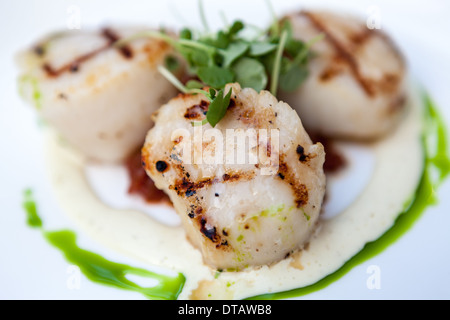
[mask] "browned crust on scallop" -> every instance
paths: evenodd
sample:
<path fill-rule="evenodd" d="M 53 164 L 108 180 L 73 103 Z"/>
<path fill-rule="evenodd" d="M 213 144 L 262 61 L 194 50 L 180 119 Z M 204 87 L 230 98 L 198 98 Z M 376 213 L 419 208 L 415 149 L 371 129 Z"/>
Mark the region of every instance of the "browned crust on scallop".
<path fill-rule="evenodd" d="M 144 46 L 142 50 L 147 56 L 147 61 L 151 64 L 149 65 L 154 66 L 157 64 L 161 61 L 161 57 L 171 49 L 170 45 L 164 41 L 157 39 L 152 39 L 152 41 L 148 43 Z"/>
<path fill-rule="evenodd" d="M 372 98 L 376 96 L 378 92 L 384 92 L 388 93 L 397 90 L 401 80 L 400 76 L 396 74 L 387 74 L 380 80 L 376 81 L 366 77 L 361 73 L 359 65 L 355 55 L 361 47 L 365 45 L 369 39 L 376 36 L 382 38 L 389 43 L 390 47 L 399 60 L 403 64 L 404 60 L 394 44 L 390 41 L 388 37 L 378 30 L 374 29 L 362 28 L 361 32 L 349 35 L 352 47 L 347 46 L 334 37 L 332 33 L 322 21 L 316 17 L 314 13 L 307 11 L 300 11 L 299 15 L 306 17 L 317 30 L 325 35 L 325 39 L 334 49 L 336 53 L 333 63 L 324 70 L 320 76 L 320 81 L 327 81 L 340 74 L 343 69 L 338 65 L 343 63 L 348 66 L 355 80 L 361 87 L 368 96 Z"/>
<path fill-rule="evenodd" d="M 238 101 L 234 101 L 234 102 L 232 107 L 229 107 L 227 116 L 237 120 L 244 124 L 249 128 L 264 128 L 269 129 L 275 127 L 274 122 L 275 124 L 276 116 L 270 108 L 259 109 L 257 110 L 254 106 L 244 107 L 242 103 Z"/>
<path fill-rule="evenodd" d="M 220 230 L 209 221 L 204 208 L 203 191 L 217 183 L 226 184 L 253 180 L 255 176 L 256 171 L 228 171 L 220 177 L 195 180 L 186 169 L 183 163 L 168 151 L 161 159 L 151 158 L 149 152 L 151 145 L 147 144 L 142 151 L 143 163 L 147 171 L 153 174 L 166 174 L 157 171 L 156 166 L 157 161 L 164 161 L 168 163 L 176 178 L 168 188 L 172 194 L 182 198 L 189 204 L 186 214 L 195 228 L 199 230 L 204 238 L 205 244 L 212 246 L 220 250 L 234 250 L 227 240 L 229 236 L 227 230 Z M 276 121 L 277 113 L 271 108 L 256 108 L 252 105 L 244 106 L 235 94 L 232 98 L 226 117 L 239 121 L 251 128 L 276 128 Z M 291 188 L 296 206 L 300 208 L 308 203 L 309 197 L 307 186 L 300 181 L 281 155 L 280 158 L 279 175 L 272 178 L 275 179 L 282 178 Z M 209 104 L 204 100 L 192 98 L 193 95 L 179 94 L 176 99 L 182 99 L 188 106 L 182 114 L 187 121 L 197 120 L 204 117 L 204 113 L 208 110 Z M 316 155 L 296 155 L 302 159 L 298 165 L 309 165 L 309 160 Z M 271 153 L 270 143 L 267 145 L 267 156 Z M 179 141 L 172 141 L 171 151 Z"/>
<path fill-rule="evenodd" d="M 280 161 L 279 165 L 278 176 L 284 181 L 289 184 L 292 190 L 297 208 L 302 207 L 308 203 L 309 195 L 308 190 L 305 184 L 302 184 L 292 172 L 287 164 L 284 160 L 284 156 L 280 154 Z"/>
<path fill-rule="evenodd" d="M 207 178 L 202 180 L 196 181 L 190 180 L 184 169 L 181 165 L 177 165 L 173 167 L 180 172 L 180 176 L 183 176 L 183 178 L 175 182 L 174 185 L 170 185 L 168 189 L 176 191 L 179 196 L 189 197 L 197 193 L 198 190 L 205 188 L 217 183 L 229 183 L 241 181 L 247 181 L 251 180 L 255 176 L 254 172 L 242 172 L 226 173 L 220 178 L 213 178 L 215 179 Z"/>
<path fill-rule="evenodd" d="M 346 62 L 350 69 L 355 79 L 365 91 L 367 95 L 372 96 L 375 94 L 373 87 L 369 83 L 366 78 L 364 78 L 360 72 L 359 67 L 356 60 L 351 52 L 349 52 L 347 48 L 334 37 L 332 35 L 321 21 L 315 17 L 313 13 L 306 11 L 301 11 L 300 15 L 307 17 L 314 27 L 319 31 L 325 34 L 325 38 L 333 47 L 336 51 L 336 53 L 341 60 Z"/>
<path fill-rule="evenodd" d="M 67 72 L 76 73 L 81 68 L 83 63 L 93 58 L 99 54 L 114 47 L 114 44 L 121 39 L 120 38 L 116 31 L 111 28 L 103 28 L 99 34 L 106 40 L 106 43 L 102 46 L 89 52 L 74 58 L 69 62 L 58 68 L 54 68 L 49 62 L 44 61 L 42 65 L 42 69 L 48 77 L 55 78 Z M 149 63 L 153 66 L 160 61 L 163 54 L 169 50 L 170 46 L 164 41 L 157 39 L 152 39 L 151 43 L 147 43 L 142 50 L 147 55 Z M 115 49 L 119 52 L 124 59 L 132 60 L 135 55 L 135 53 L 130 45 L 126 44 Z M 39 56 L 45 59 L 45 50 L 43 49 L 44 45 L 36 45 L 33 51 Z"/>
<path fill-rule="evenodd" d="M 155 165 L 151 166 L 149 162 L 150 156 L 148 149 L 149 150 L 151 149 L 151 145 L 149 144 L 145 144 L 143 148 L 141 150 L 141 158 L 142 164 L 145 170 L 152 173 L 153 174 L 156 172 Z"/>
<path fill-rule="evenodd" d="M 209 108 L 209 102 L 205 101 L 206 100 L 201 100 L 201 102 L 192 106 L 187 109 L 183 117 L 189 120 L 201 120 L 206 117 L 205 116 Z"/>

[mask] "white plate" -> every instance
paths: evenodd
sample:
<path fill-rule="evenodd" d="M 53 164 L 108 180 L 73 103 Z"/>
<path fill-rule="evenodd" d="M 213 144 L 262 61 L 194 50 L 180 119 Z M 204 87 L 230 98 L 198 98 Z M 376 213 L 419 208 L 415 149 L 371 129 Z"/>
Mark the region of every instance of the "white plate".
<path fill-rule="evenodd" d="M 75 228 L 56 204 L 44 168 L 42 135 L 34 111 L 18 98 L 16 84 L 17 70 L 13 62 L 13 55 L 19 49 L 25 47 L 47 32 L 76 24 L 75 16 L 78 11 L 82 28 L 101 25 L 109 22 L 138 23 L 154 26 L 164 25 L 178 28 L 187 23 L 200 28 L 197 0 L 149 1 L 67 1 L 55 0 L 42 2 L 21 0 L 10 3 L 0 2 L 0 22 L 2 50 L 0 50 L 0 109 L 0 143 L 2 156 L 0 170 L 0 203 L 2 207 L 0 219 L 0 299 L 142 299 L 139 294 L 98 285 L 82 277 L 79 289 L 74 289 L 69 285 L 73 271 L 58 251 L 49 245 L 38 231 L 27 228 L 21 204 L 23 190 L 29 186 L 34 190 L 39 208 L 47 229 Z M 450 184 L 448 180 L 439 191 L 440 205 L 429 208 L 409 232 L 382 253 L 354 268 L 342 278 L 324 289 L 302 297 L 304 299 L 450 299 L 450 256 L 448 252 L 450 216 Z M 392 35 L 406 55 L 412 74 L 422 82 L 440 107 L 446 121 L 450 124 L 450 93 L 448 89 L 450 64 L 450 46 L 446 40 L 450 25 L 450 3 L 442 1 L 430 0 L 425 3 L 421 1 L 376 1 L 376 8 L 373 1 L 339 1 L 339 8 L 353 12 L 367 18 L 378 11 L 381 19 L 381 27 Z M 225 6 L 223 1 L 204 1 L 211 27 L 220 26 L 220 10 L 230 20 L 237 17 L 264 27 L 271 20 L 264 1 L 245 1 L 228 0 Z M 105 249 L 78 231 L 80 246 L 99 253 L 112 260 L 142 267 L 139 262 Z M 273 1 L 277 13 L 309 6 L 337 7 L 336 1 L 279 1 Z M 381 278 L 381 289 L 369 289 L 366 284 L 371 266 L 379 267 Z"/>

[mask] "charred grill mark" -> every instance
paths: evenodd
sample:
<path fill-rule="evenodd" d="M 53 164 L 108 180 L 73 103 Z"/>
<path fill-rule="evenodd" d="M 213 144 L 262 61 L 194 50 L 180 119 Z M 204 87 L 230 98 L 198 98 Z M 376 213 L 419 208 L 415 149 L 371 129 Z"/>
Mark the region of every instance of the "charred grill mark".
<path fill-rule="evenodd" d="M 278 175 L 284 177 L 283 180 L 287 182 L 291 186 L 294 196 L 295 201 L 297 208 L 299 208 L 307 204 L 309 197 L 308 190 L 305 184 L 299 183 L 295 176 L 291 171 L 288 166 L 286 162 L 284 161 L 282 156 L 280 156 L 280 159 Z"/>
<path fill-rule="evenodd" d="M 299 156 L 300 156 L 299 159 L 300 162 L 304 162 L 306 161 L 307 157 L 304 152 L 304 148 L 300 145 L 298 145 L 296 151 Z"/>
<path fill-rule="evenodd" d="M 199 206 L 194 205 L 196 204 L 191 204 L 190 208 L 191 208 L 189 213 L 188 214 L 188 215 L 191 219 L 197 217 L 201 217 L 201 216 L 203 212 L 203 208 Z"/>
<path fill-rule="evenodd" d="M 236 102 L 235 99 L 230 99 L 230 103 L 229 104 L 228 109 L 234 108 L 236 106 Z"/>
<path fill-rule="evenodd" d="M 185 193 L 186 197 L 190 197 L 194 195 L 195 193 L 196 195 L 196 190 L 191 189 L 187 189 Z"/>
<path fill-rule="evenodd" d="M 155 167 L 157 171 L 162 173 L 165 172 L 168 167 L 168 164 L 164 161 L 157 161 L 155 165 Z"/>
<path fill-rule="evenodd" d="M 49 63 L 44 63 L 42 67 L 48 76 L 52 77 L 56 77 L 65 72 L 77 72 L 81 64 L 86 61 L 92 58 L 98 54 L 112 47 L 114 43 L 120 39 L 120 38 L 112 29 L 108 28 L 104 28 L 100 34 L 108 41 L 105 45 L 97 49 L 76 58 L 72 61 L 55 70 Z M 119 48 L 119 52 L 127 59 L 130 59 L 134 56 L 130 47 L 126 45 Z"/>
<path fill-rule="evenodd" d="M 300 145 L 298 145 L 296 151 L 299 156 L 299 161 L 302 163 L 306 163 L 311 159 L 315 158 L 316 156 L 316 154 L 306 154 L 304 148 Z"/>
<path fill-rule="evenodd" d="M 214 183 L 214 179 L 209 178 L 201 181 L 195 182 L 190 181 L 190 179 L 186 177 L 183 177 L 182 181 L 175 184 L 175 190 L 180 194 L 185 193 L 187 197 L 189 193 L 191 196 L 193 192 L 206 186 L 212 185 Z"/>
<path fill-rule="evenodd" d="M 299 161 L 302 163 L 307 163 L 308 161 L 316 156 L 316 154 L 306 154 L 304 148 L 300 145 L 298 145 L 296 149 L 296 152 L 299 156 Z"/>
<path fill-rule="evenodd" d="M 220 242 L 220 237 L 217 232 L 216 229 L 216 227 L 212 226 L 208 226 L 206 220 L 203 216 L 200 220 L 200 231 L 209 239 L 214 243 L 216 243 Z"/>
<path fill-rule="evenodd" d="M 199 119 L 203 118 L 206 114 L 209 108 L 209 102 L 202 100 L 200 103 L 193 106 L 187 109 L 185 114 L 184 115 L 185 118 L 190 120 L 195 119 Z"/>
<path fill-rule="evenodd" d="M 401 81 L 401 76 L 397 74 L 387 74 L 380 79 L 375 80 L 363 76 L 359 67 L 355 54 L 358 50 L 363 49 L 372 38 L 376 37 L 384 41 L 401 65 L 399 73 L 402 73 L 405 67 L 404 59 L 399 50 L 390 38 L 384 33 L 375 29 L 372 30 L 364 27 L 361 28 L 361 31 L 348 35 L 349 43 L 347 46 L 343 43 L 339 42 L 326 28 L 324 24 L 312 13 L 303 11 L 299 14 L 308 18 L 315 28 L 326 35 L 326 39 L 334 48 L 336 52 L 334 59 L 333 64 L 323 71 L 319 79 L 322 81 L 327 81 L 338 75 L 343 71 L 342 62 L 349 67 L 355 79 L 369 97 L 375 96 L 378 91 L 390 93 L 398 89 L 398 86 Z"/>
<path fill-rule="evenodd" d="M 377 30 L 375 29 L 363 28 L 361 32 L 355 33 L 351 35 L 350 36 L 350 41 L 356 46 L 361 46 L 365 44 L 371 37 L 376 35 L 377 34 Z"/>
<path fill-rule="evenodd" d="M 299 208 L 307 204 L 308 200 L 308 191 L 306 185 L 302 184 L 297 185 L 293 186 L 295 198 L 296 198 L 295 203 L 296 201 L 297 208 Z"/>
<path fill-rule="evenodd" d="M 373 97 L 375 93 L 374 89 L 371 83 L 368 79 L 364 78 L 360 72 L 358 64 L 353 55 L 351 51 L 350 53 L 345 46 L 336 39 L 329 31 L 322 22 L 318 19 L 311 13 L 307 11 L 303 11 L 299 13 L 308 18 L 315 28 L 326 35 L 325 39 L 333 46 L 337 54 L 342 60 L 346 62 L 356 80 L 364 90 L 368 96 Z M 370 29 L 369 32 L 373 32 Z"/>
<path fill-rule="evenodd" d="M 128 59 L 132 59 L 133 57 L 133 52 L 131 48 L 132 47 L 126 46 L 124 46 L 120 48 L 120 51 L 124 57 Z"/>
<path fill-rule="evenodd" d="M 336 56 L 334 63 L 326 68 L 320 75 L 319 77 L 320 81 L 325 82 L 330 80 L 337 76 L 344 70 L 342 67 L 341 61 L 342 60 L 337 57 Z"/>
<path fill-rule="evenodd" d="M 183 173 L 181 174 L 183 177 L 181 181 L 177 181 L 174 185 L 170 186 L 169 185 L 169 189 L 176 191 L 178 195 L 185 195 L 186 197 L 190 197 L 195 194 L 198 190 L 216 183 L 225 182 L 247 181 L 254 177 L 254 172 L 249 173 L 241 173 L 223 174 L 222 179 L 218 178 L 213 179 L 209 178 L 195 182 L 191 181 L 187 173 Z M 179 169 L 183 171 L 180 167 Z"/>
<path fill-rule="evenodd" d="M 188 214 L 189 218 L 194 219 L 194 221 L 199 227 L 201 233 L 213 243 L 216 244 L 216 248 L 219 248 L 223 246 L 228 247 L 228 241 L 221 236 L 217 231 L 217 228 L 208 223 L 206 218 L 203 214 L 204 211 L 202 207 L 195 204 L 190 205 L 190 211 Z M 228 233 L 223 228 L 222 233 L 224 237 L 228 236 Z"/>
<path fill-rule="evenodd" d="M 120 39 L 119 35 L 110 28 L 104 28 L 102 31 L 102 36 L 106 38 L 108 41 L 108 45 L 111 46 Z M 125 58 L 129 59 L 133 57 L 133 55 L 132 51 L 130 47 L 126 45 L 119 47 L 120 54 L 121 53 Z"/>
<path fill-rule="evenodd" d="M 227 181 L 231 182 L 240 180 L 241 176 L 242 177 L 244 176 L 238 173 L 234 173 L 236 174 L 224 174 L 222 178 L 224 182 L 228 182 Z"/>

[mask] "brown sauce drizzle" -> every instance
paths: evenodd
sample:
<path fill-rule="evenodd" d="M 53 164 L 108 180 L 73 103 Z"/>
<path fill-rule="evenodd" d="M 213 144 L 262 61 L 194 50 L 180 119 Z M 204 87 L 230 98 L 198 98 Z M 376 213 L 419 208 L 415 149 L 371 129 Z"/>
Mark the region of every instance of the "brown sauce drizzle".
<path fill-rule="evenodd" d="M 164 203 L 171 204 L 169 197 L 162 191 L 157 188 L 156 187 L 153 181 L 147 174 L 143 166 L 141 158 L 141 154 L 140 150 L 136 150 L 125 162 L 125 164 L 130 180 L 130 184 L 128 189 L 128 193 L 139 196 L 149 203 Z"/>
<path fill-rule="evenodd" d="M 63 73 L 68 72 L 77 72 L 79 69 L 81 64 L 86 61 L 92 58 L 98 54 L 112 47 L 114 43 L 118 41 L 120 38 L 112 29 L 108 28 L 104 28 L 100 34 L 108 41 L 105 45 L 95 50 L 80 56 L 76 58 L 72 61 L 66 64 L 59 68 L 55 69 L 48 63 L 44 63 L 42 67 L 49 77 L 56 77 Z M 118 49 L 124 58 L 129 59 L 133 58 L 133 53 L 130 47 L 125 45 L 119 48 Z"/>

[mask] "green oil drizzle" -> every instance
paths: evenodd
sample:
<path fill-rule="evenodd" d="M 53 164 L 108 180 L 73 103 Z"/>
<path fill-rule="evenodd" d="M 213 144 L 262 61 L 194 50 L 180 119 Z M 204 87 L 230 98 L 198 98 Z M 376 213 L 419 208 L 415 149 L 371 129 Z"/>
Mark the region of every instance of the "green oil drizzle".
<path fill-rule="evenodd" d="M 447 136 L 445 124 L 437 109 L 428 94 L 424 94 L 425 114 L 425 128 L 423 134 L 423 144 L 425 159 L 424 171 L 414 197 L 410 200 L 409 205 L 405 205 L 405 209 L 398 217 L 393 226 L 378 239 L 372 242 L 367 243 L 362 250 L 345 263 L 340 269 L 311 285 L 287 291 L 270 294 L 265 294 L 248 298 L 256 300 L 283 299 L 301 296 L 323 289 L 332 283 L 338 280 L 350 271 L 354 267 L 376 256 L 406 233 L 414 224 L 428 207 L 437 203 L 436 191 L 439 186 L 450 173 L 450 162 Z"/>
<path fill-rule="evenodd" d="M 27 214 L 27 224 L 31 227 L 41 228 L 42 226 L 42 221 L 38 214 L 36 204 L 33 198 L 32 192 L 30 189 L 26 189 L 24 193 L 23 207 L 25 211 Z"/>
<path fill-rule="evenodd" d="M 110 286 L 121 289 L 133 291 L 143 294 L 146 298 L 153 299 L 165 299 L 169 300 L 176 299 L 181 292 L 185 282 L 185 278 L 183 274 L 179 273 L 176 277 L 172 277 L 151 272 L 147 270 L 126 265 L 110 261 L 95 253 L 79 248 L 76 242 L 76 234 L 71 230 L 48 231 L 44 230 L 41 218 L 39 217 L 36 204 L 33 198 L 31 190 L 27 189 L 24 193 L 23 207 L 27 215 L 27 223 L 31 227 L 40 229 L 47 241 L 63 253 L 67 261 L 79 267 L 81 272 L 90 280 L 97 283 Z M 126 278 L 128 274 L 140 276 L 153 279 L 158 281 L 157 285 L 153 287 L 142 287 Z"/>

